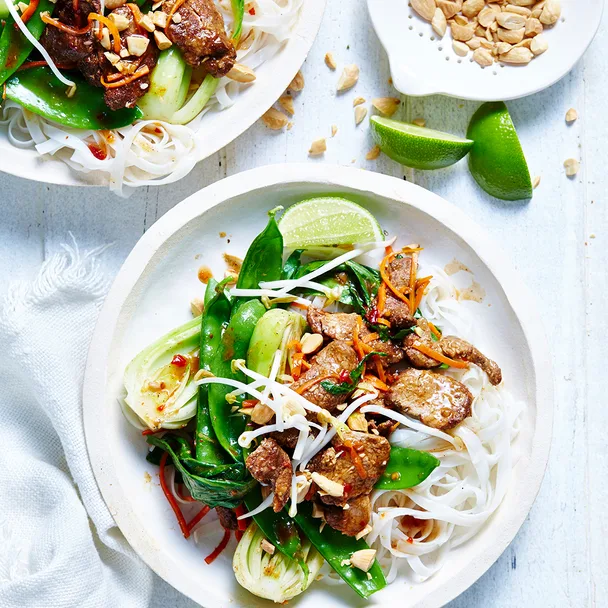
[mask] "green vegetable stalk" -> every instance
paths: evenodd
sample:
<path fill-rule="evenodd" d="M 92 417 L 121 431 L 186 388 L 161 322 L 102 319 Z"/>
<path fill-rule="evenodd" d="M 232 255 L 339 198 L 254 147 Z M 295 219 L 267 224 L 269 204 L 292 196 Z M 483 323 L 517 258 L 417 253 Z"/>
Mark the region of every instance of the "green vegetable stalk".
<path fill-rule="evenodd" d="M 250 300 L 231 313 L 228 324 L 221 337 L 221 343 L 210 358 L 209 369 L 217 377 L 246 381 L 243 372 L 232 370 L 232 361 L 246 358 L 248 346 L 255 327 L 266 310 L 259 300 Z M 243 415 L 232 411 L 233 404 L 226 402 L 226 395 L 234 389 L 221 384 L 213 384 L 208 387 L 209 403 L 209 411 L 213 428 L 220 444 L 234 461 L 243 461 L 242 449 L 237 442 L 245 428 L 246 419 Z M 209 307 L 209 314 L 223 323 L 227 322 L 230 305 L 225 294 L 222 291 Z"/>
<path fill-rule="evenodd" d="M 14 20 L 6 8 L 5 2 L 11 2 L 11 0 L 0 0 L 0 18 L 7 21 L 0 37 L 0 86 L 23 64 L 32 51 L 33 46 L 16 27 Z M 25 25 L 36 40 L 40 38 L 46 26 L 39 16 L 44 10 L 51 14 L 55 5 L 49 0 L 41 0 L 35 12 Z"/>
<path fill-rule="evenodd" d="M 376 484 L 375 488 L 383 490 L 399 490 L 413 487 L 421 483 L 440 465 L 440 461 L 430 453 L 413 449 L 394 446 L 391 449 L 390 458 L 384 473 Z"/>
<path fill-rule="evenodd" d="M 6 96 L 31 111 L 63 125 L 78 129 L 114 129 L 129 125 L 142 116 L 142 112 L 136 107 L 131 109 L 127 108 L 115 111 L 110 110 L 105 103 L 102 90 L 91 85 L 76 73 L 69 75 L 77 87 L 72 97 L 66 96 L 66 86 L 60 82 L 48 67 L 36 67 L 19 71 L 6 81 Z M 3 33 L 3 38 L 8 29 L 14 31 L 12 27 L 7 27 Z M 0 41 L 0 62 L 2 59 L 2 50 Z M 0 84 L 3 79 L 0 74 Z"/>

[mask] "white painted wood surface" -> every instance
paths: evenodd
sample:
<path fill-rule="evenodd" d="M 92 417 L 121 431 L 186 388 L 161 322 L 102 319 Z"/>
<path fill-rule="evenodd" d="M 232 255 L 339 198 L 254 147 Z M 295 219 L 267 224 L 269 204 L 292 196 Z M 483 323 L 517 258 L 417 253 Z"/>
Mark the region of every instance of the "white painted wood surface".
<path fill-rule="evenodd" d="M 106 257 L 109 272 L 116 272 L 138 238 L 162 214 L 196 190 L 227 175 L 264 164 L 307 160 L 307 151 L 313 138 L 330 135 L 330 125 L 338 125 L 338 135 L 329 141 L 325 158 L 307 161 L 350 164 L 411 180 L 449 199 L 486 227 L 499 245 L 512 252 L 514 264 L 537 293 L 553 351 L 557 402 L 552 457 L 542 489 L 526 523 L 506 553 L 481 580 L 452 604 L 453 608 L 476 606 L 509 607 L 514 606 L 571 607 L 608 606 L 608 578 L 605 571 L 608 526 L 606 477 L 608 454 L 603 438 L 606 397 L 603 381 L 605 373 L 608 283 L 606 276 L 608 211 L 606 207 L 608 142 L 607 100 L 608 90 L 608 17 L 585 58 L 568 77 L 545 92 L 508 104 L 522 139 L 532 173 L 543 178 L 530 204 L 503 203 L 490 198 L 477 188 L 463 163 L 441 172 L 425 173 L 403 169 L 385 157 L 366 162 L 365 155 L 372 145 L 366 124 L 354 127 L 352 101 L 355 96 L 372 97 L 392 94 L 386 58 L 368 22 L 364 0 L 330 0 L 321 32 L 303 69 L 307 87 L 297 96 L 293 130 L 280 133 L 272 132 L 259 123 L 217 155 L 200 164 L 184 181 L 164 188 L 141 190 L 125 201 L 102 189 L 69 189 L 50 187 L 0 174 L 0 294 L 9 280 L 33 278 L 44 259 L 72 235 L 83 248 L 114 242 Z M 405 100 L 399 116 L 407 120 L 423 116 L 429 126 L 462 134 L 477 104 L 435 97 Z M 336 99 L 335 86 L 338 76 L 324 65 L 323 56 L 332 50 L 340 66 L 352 62 L 361 65 L 361 80 L 355 89 Z M 190 607 L 194 604 L 157 579 L 154 606 Z M 571 156 L 582 160 L 581 171 L 573 180 L 565 178 L 562 163 Z M 568 127 L 563 117 L 570 106 L 578 109 L 580 120 Z"/>

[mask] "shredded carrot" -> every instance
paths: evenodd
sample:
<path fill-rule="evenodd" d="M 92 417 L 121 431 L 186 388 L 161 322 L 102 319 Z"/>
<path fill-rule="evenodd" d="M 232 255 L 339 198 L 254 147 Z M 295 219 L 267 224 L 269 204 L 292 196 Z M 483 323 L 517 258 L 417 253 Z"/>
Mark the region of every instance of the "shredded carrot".
<path fill-rule="evenodd" d="M 167 23 L 164 29 L 166 35 L 168 33 L 168 29 L 170 25 L 172 22 L 172 18 L 176 11 L 180 8 L 182 4 L 184 4 L 185 0 L 176 0 L 173 5 L 168 15 L 167 22 Z"/>
<path fill-rule="evenodd" d="M 302 394 L 309 390 L 314 386 L 324 380 L 330 379 L 334 379 L 339 380 L 339 377 L 335 374 L 327 374 L 312 379 L 306 382 L 302 385 L 295 389 L 298 394 Z"/>
<path fill-rule="evenodd" d="M 301 352 L 302 346 L 301 342 L 298 340 L 293 340 L 289 342 L 288 341 L 287 348 L 288 350 L 293 349 L 297 352 Z"/>
<path fill-rule="evenodd" d="M 419 342 L 415 342 L 413 345 L 414 348 L 429 357 L 447 365 L 451 367 L 461 369 L 465 369 L 469 367 L 468 362 L 452 359 L 434 350 Z"/>
<path fill-rule="evenodd" d="M 154 430 L 150 429 L 146 429 L 142 431 L 142 435 L 144 436 L 151 435 L 159 433 L 164 432 L 167 430 L 163 428 L 160 429 Z"/>
<path fill-rule="evenodd" d="M 310 305 L 306 305 L 298 302 L 291 302 L 290 306 L 304 310 L 306 310 L 308 309 Z"/>
<path fill-rule="evenodd" d="M 360 345 L 360 347 L 364 354 L 374 352 L 374 348 L 369 345 L 361 342 Z"/>
<path fill-rule="evenodd" d="M 302 372 L 302 364 L 304 360 L 304 355 L 300 352 L 296 352 L 293 356 L 292 360 L 293 364 L 291 368 L 291 374 L 294 379 L 298 379 Z"/>
<path fill-rule="evenodd" d="M 114 82 L 118 80 L 120 80 L 125 77 L 122 73 L 118 72 L 114 72 L 116 73 L 112 73 L 107 76 L 107 82 Z"/>
<path fill-rule="evenodd" d="M 397 297 L 409 305 L 409 300 L 405 294 L 400 291 L 394 286 L 390 280 L 387 269 L 387 265 L 394 259 L 399 252 L 392 252 L 384 258 L 380 264 L 380 273 L 382 278 L 384 282 L 393 293 Z"/>
<path fill-rule="evenodd" d="M 248 526 L 247 519 L 237 519 L 245 514 L 245 510 L 242 504 L 234 509 L 235 516 L 236 514 L 237 520 L 238 530 L 242 531 L 246 530 Z"/>
<path fill-rule="evenodd" d="M 353 347 L 359 358 L 359 359 L 363 359 L 363 349 L 361 343 L 359 339 L 359 335 L 362 325 L 362 321 L 361 317 L 357 316 L 355 327 L 353 331 Z"/>
<path fill-rule="evenodd" d="M 421 286 L 418 290 L 417 288 L 415 299 L 414 307 L 414 311 L 417 310 L 420 305 L 423 296 L 426 289 L 426 285 Z"/>
<path fill-rule="evenodd" d="M 307 370 L 311 368 L 311 364 L 307 361 L 304 358 L 302 361 L 302 366 Z"/>
<path fill-rule="evenodd" d="M 113 39 L 113 46 L 115 53 L 120 53 L 121 47 L 121 40 L 119 32 L 114 22 L 108 18 L 102 15 L 95 13 L 90 13 L 88 16 L 89 23 L 94 20 L 99 22 L 107 27 Z"/>
<path fill-rule="evenodd" d="M 131 10 L 134 19 L 136 24 L 139 26 L 140 23 L 143 17 L 143 16 L 139 8 L 136 4 L 132 3 L 127 3 L 128 8 Z"/>
<path fill-rule="evenodd" d="M 231 532 L 229 529 L 225 529 L 223 539 L 212 553 L 203 560 L 209 565 L 221 554 L 228 544 L 230 538 Z"/>
<path fill-rule="evenodd" d="M 417 307 L 416 302 L 416 279 L 418 260 L 418 255 L 416 251 L 411 254 L 410 276 L 409 285 L 409 297 L 410 313 L 413 315 L 415 312 Z"/>
<path fill-rule="evenodd" d="M 378 376 L 383 383 L 386 383 L 386 377 L 382 363 L 379 357 L 374 357 L 375 361 L 374 361 L 376 369 Z"/>
<path fill-rule="evenodd" d="M 39 0 L 30 0 L 28 6 L 21 15 L 21 18 L 24 23 L 27 23 L 34 14 L 37 9 L 39 4 Z"/>
<path fill-rule="evenodd" d="M 388 327 L 391 327 L 391 322 L 385 319 L 379 318 L 377 321 L 377 323 L 384 325 Z"/>
<path fill-rule="evenodd" d="M 247 399 L 242 401 L 243 408 L 250 408 L 254 407 L 259 403 L 259 399 Z"/>
<path fill-rule="evenodd" d="M 387 256 L 393 253 L 393 249 L 391 245 L 390 245 L 386 247 L 385 248 L 385 256 Z"/>
<path fill-rule="evenodd" d="M 72 35 L 83 35 L 91 30 L 91 24 L 89 23 L 86 27 L 78 29 L 73 28 L 64 24 L 57 20 L 51 17 L 48 12 L 44 11 L 40 15 L 41 20 L 48 25 L 56 27 L 62 31 Z"/>
<path fill-rule="evenodd" d="M 380 317 L 384 313 L 386 302 L 386 285 L 383 281 L 379 288 L 378 292 L 377 305 L 377 309 Z"/>
<path fill-rule="evenodd" d="M 371 341 L 379 339 L 379 334 L 375 332 L 372 332 L 361 339 L 362 342 L 367 343 L 371 342 Z"/>
<path fill-rule="evenodd" d="M 210 507 L 204 505 L 200 512 L 187 524 L 188 530 L 189 535 L 196 526 L 210 510 Z"/>
<path fill-rule="evenodd" d="M 371 374 L 367 374 L 363 377 L 365 381 L 371 384 L 376 388 L 382 391 L 388 391 L 389 389 L 388 385 L 382 380 Z"/>
<path fill-rule="evenodd" d="M 128 76 L 123 79 L 111 82 L 106 82 L 102 76 L 101 78 L 101 84 L 106 88 L 117 88 L 123 86 L 140 78 L 148 74 L 150 70 L 147 65 L 139 69 L 135 72 L 129 76 Z"/>
<path fill-rule="evenodd" d="M 186 521 L 176 500 L 167 485 L 164 473 L 166 462 L 168 457 L 168 453 L 164 452 L 161 458 L 159 476 L 161 488 L 171 507 L 175 514 L 184 538 L 188 538 L 190 534 Z"/>
<path fill-rule="evenodd" d="M 360 456 L 356 450 L 354 445 L 349 442 L 344 442 L 344 446 L 349 449 L 350 453 L 351 459 L 361 479 L 366 479 L 368 476 L 363 464 L 362 460 Z"/>
<path fill-rule="evenodd" d="M 427 321 L 427 322 L 432 333 L 439 339 L 440 339 L 442 335 L 441 333 L 433 323 L 429 321 Z"/>

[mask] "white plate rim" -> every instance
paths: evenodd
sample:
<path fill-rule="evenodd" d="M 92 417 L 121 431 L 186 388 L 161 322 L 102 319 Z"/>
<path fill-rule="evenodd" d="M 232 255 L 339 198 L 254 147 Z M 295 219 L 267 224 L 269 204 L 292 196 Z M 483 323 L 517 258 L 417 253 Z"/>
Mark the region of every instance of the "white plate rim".
<path fill-rule="evenodd" d="M 443 606 L 466 590 L 485 573 L 511 543 L 527 516 L 538 494 L 549 458 L 553 423 L 554 390 L 551 357 L 541 318 L 534 304 L 535 298 L 522 282 L 507 257 L 485 231 L 451 203 L 417 185 L 392 177 L 354 168 L 330 165 L 284 164 L 265 166 L 228 177 L 195 193 L 160 218 L 139 240 L 118 273 L 99 316 L 87 358 L 83 390 L 83 414 L 86 442 L 93 471 L 100 491 L 113 517 L 127 540 L 144 561 L 162 578 L 191 599 L 200 601 L 195 581 L 181 579 L 159 550 L 151 543 L 126 499 L 106 450 L 105 434 L 108 429 L 100 423 L 98 414 L 104 401 L 106 361 L 110 355 L 113 332 L 124 303 L 149 261 L 162 244 L 194 218 L 229 199 L 256 190 L 284 184 L 309 182 L 318 185 L 335 186 L 359 190 L 361 194 L 369 193 L 400 201 L 428 214 L 466 241 L 498 281 L 519 321 L 529 348 L 536 379 L 536 420 L 530 455 L 531 466 L 526 470 L 525 483 L 517 509 L 510 513 L 507 524 L 494 539 L 494 543 L 477 554 L 464 573 L 429 594 L 410 608 L 431 608 Z"/>
<path fill-rule="evenodd" d="M 540 83 L 536 86 L 514 94 L 501 95 L 500 97 L 477 94 L 469 88 L 459 86 L 457 78 L 452 81 L 457 84 L 449 90 L 445 90 L 439 85 L 432 86 L 430 80 L 423 80 L 416 78 L 410 80 L 411 84 L 405 85 L 399 71 L 395 66 L 398 60 L 396 54 L 393 50 L 393 46 L 384 33 L 383 28 L 378 26 L 378 14 L 372 6 L 379 0 L 367 0 L 368 12 L 375 32 L 388 57 L 392 79 L 395 87 L 402 94 L 414 97 L 424 97 L 432 95 L 439 95 L 473 101 L 506 101 L 523 98 L 540 92 L 552 86 L 566 76 L 582 58 L 597 34 L 601 24 L 605 4 L 605 0 L 600 0 L 601 5 L 598 15 L 595 29 L 579 55 L 573 56 L 568 64 L 564 65 L 562 72 L 557 76 Z"/>
<path fill-rule="evenodd" d="M 315 40 L 321 24 L 327 0 L 304 0 L 297 25 L 284 47 L 266 63 L 273 65 L 273 77 L 271 83 L 256 83 L 260 85 L 247 90 L 246 100 L 222 111 L 220 115 L 230 112 L 234 107 L 242 107 L 244 111 L 230 113 L 236 117 L 232 120 L 226 120 L 224 127 L 220 131 L 220 136 L 207 138 L 199 156 L 196 160 L 196 165 L 224 148 L 250 128 L 276 101 L 284 92 L 304 62 Z M 41 183 L 68 186 L 101 186 L 107 188 L 108 184 L 103 182 L 94 174 L 80 173 L 69 168 L 67 164 L 58 159 L 43 157 L 34 149 L 24 149 L 8 146 L 5 150 L 0 146 L 0 172 Z M 6 152 L 15 150 L 14 156 Z"/>

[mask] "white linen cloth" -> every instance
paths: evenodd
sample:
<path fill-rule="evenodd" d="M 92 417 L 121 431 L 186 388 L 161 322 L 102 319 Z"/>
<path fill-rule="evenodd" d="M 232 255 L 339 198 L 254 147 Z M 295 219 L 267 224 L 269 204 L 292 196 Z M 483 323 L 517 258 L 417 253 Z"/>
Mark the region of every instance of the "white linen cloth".
<path fill-rule="evenodd" d="M 109 285 L 97 260 L 101 250 L 81 254 L 75 244 L 48 259 L 34 283 L 12 285 L 0 307 L 0 418 L 1 422 L 0 465 L 0 607 L 5 608 L 136 608 L 149 606 L 152 594 L 153 574 L 137 557 L 121 535 L 103 501 L 94 479 L 85 445 L 81 399 L 86 354 L 100 306 Z"/>

